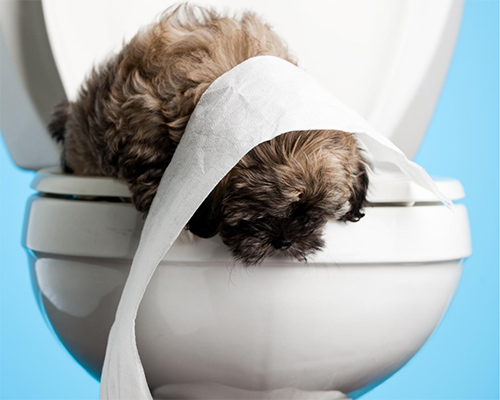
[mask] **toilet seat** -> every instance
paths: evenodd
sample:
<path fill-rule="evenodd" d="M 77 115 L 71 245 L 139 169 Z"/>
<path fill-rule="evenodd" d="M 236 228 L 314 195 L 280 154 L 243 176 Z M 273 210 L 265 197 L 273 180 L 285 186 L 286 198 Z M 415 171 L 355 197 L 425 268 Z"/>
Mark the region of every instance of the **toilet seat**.
<path fill-rule="evenodd" d="M 62 173 L 59 167 L 50 167 L 39 170 L 31 184 L 32 188 L 40 192 L 54 195 L 75 196 L 82 200 L 84 196 L 94 197 L 130 199 L 132 195 L 124 182 L 107 177 L 100 177 L 78 176 Z M 436 199 L 435 195 L 415 183 L 405 176 L 377 176 L 371 175 L 367 199 L 371 206 L 395 204 L 404 205 L 425 204 L 440 204 Z M 464 188 L 458 180 L 449 178 L 436 178 L 435 181 L 440 191 L 452 201 L 460 200 L 465 197 Z"/>
<path fill-rule="evenodd" d="M 370 205 L 364 209 L 366 216 L 357 223 L 345 223 L 331 220 L 325 227 L 324 236 L 327 247 L 309 259 L 310 264 L 332 263 L 332 259 L 339 263 L 385 262 L 392 263 L 414 263 L 418 262 L 456 260 L 467 257 L 471 251 L 467 213 L 463 204 L 454 204 L 449 208 L 437 202 L 433 194 L 402 178 L 391 180 L 386 177 L 372 183 L 368 198 Z M 77 177 L 61 173 L 57 167 L 42 170 L 36 174 L 31 187 L 40 193 L 32 197 L 25 246 L 35 252 L 76 257 L 96 257 L 131 260 L 134 256 L 142 230 L 143 218 L 130 202 L 131 195 L 124 183 L 105 177 Z M 191 242 L 179 237 L 163 260 L 175 262 L 187 262 L 202 265 L 209 263 L 231 262 L 231 254 L 218 235 L 209 239 L 193 237 Z M 456 201 L 464 197 L 463 188 L 459 181 L 452 179 L 436 179 L 436 185 L 451 199 Z M 268 263 L 284 263 L 282 258 L 270 257 Z"/>

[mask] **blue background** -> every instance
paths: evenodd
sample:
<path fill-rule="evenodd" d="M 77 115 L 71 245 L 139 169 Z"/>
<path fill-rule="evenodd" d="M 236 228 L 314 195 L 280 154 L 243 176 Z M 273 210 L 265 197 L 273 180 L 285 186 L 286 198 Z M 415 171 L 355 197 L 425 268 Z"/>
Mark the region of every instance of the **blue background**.
<path fill-rule="evenodd" d="M 473 255 L 466 263 L 462 279 L 455 298 L 444 321 L 423 348 L 403 369 L 363 398 L 367 400 L 384 399 L 499 399 L 499 214 L 499 3 L 494 0 L 472 0 L 466 2 L 457 46 L 442 94 L 424 141 L 416 160 L 431 174 L 458 178 L 465 187 L 473 241 Z M 5 399 L 98 399 L 98 384 L 69 355 L 47 327 L 35 302 L 31 287 L 26 256 L 20 242 L 25 201 L 32 192 L 29 185 L 33 175 L 14 166 L 0 138 L 0 297 L 1 301 L 0 328 L 0 398 Z"/>

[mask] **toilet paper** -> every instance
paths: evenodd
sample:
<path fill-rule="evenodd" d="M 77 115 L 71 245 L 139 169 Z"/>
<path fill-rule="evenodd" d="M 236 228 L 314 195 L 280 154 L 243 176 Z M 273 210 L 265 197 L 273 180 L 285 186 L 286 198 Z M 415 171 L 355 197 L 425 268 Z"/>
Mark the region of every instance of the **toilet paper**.
<path fill-rule="evenodd" d="M 158 265 L 190 218 L 216 185 L 238 162 L 252 148 L 263 142 L 290 131 L 329 129 L 353 133 L 371 161 L 373 172 L 381 171 L 381 165 L 390 164 L 433 193 L 443 202 L 449 202 L 439 191 L 424 169 L 406 158 L 404 154 L 385 137 L 377 132 L 357 113 L 345 106 L 308 74 L 287 61 L 271 56 L 259 56 L 247 60 L 232 69 L 213 82 L 200 99 L 190 119 L 172 160 L 163 176 L 146 221 L 109 337 L 101 380 L 101 399 L 120 400 L 152 399 L 138 352 L 135 334 L 135 321 L 139 305 L 149 282 Z"/>

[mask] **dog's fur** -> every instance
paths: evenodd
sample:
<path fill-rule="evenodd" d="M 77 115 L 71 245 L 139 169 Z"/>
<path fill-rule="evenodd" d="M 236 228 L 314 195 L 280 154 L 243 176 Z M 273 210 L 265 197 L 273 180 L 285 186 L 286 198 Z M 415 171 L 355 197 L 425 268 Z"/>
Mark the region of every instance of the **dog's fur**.
<path fill-rule="evenodd" d="M 76 101 L 63 103 L 56 107 L 49 129 L 55 139 L 63 143 L 62 164 L 65 172 L 80 175 L 110 176 L 126 181 L 133 195 L 132 202 L 140 212 L 147 213 L 163 173 L 171 159 L 192 112 L 202 94 L 216 78 L 247 59 L 259 55 L 273 55 L 295 63 L 281 39 L 253 13 L 244 13 L 240 19 L 219 16 L 216 12 L 198 7 L 182 6 L 165 12 L 157 23 L 140 32 L 117 54 L 98 69 L 94 69 L 82 88 Z M 300 259 L 323 247 L 322 228 L 329 219 L 356 221 L 363 216 L 361 209 L 364 203 L 368 184 L 364 159 L 352 134 L 336 131 L 302 131 L 286 133 L 258 146 L 248 153 L 217 186 L 190 220 L 188 227 L 192 233 L 207 238 L 219 233 L 236 258 L 247 264 L 259 263 L 266 256 L 278 252 Z"/>

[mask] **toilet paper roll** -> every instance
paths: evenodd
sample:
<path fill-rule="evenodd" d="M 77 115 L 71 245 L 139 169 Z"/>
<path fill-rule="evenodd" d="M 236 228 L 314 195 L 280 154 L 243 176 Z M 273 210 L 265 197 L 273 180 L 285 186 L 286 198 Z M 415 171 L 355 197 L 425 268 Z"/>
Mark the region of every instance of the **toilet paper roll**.
<path fill-rule="evenodd" d="M 115 321 L 110 332 L 101 381 L 101 399 L 120 400 L 152 399 L 136 345 L 135 321 L 139 305 L 154 271 L 175 240 L 196 210 L 224 176 L 234 167 L 243 156 L 258 144 L 290 131 L 330 129 L 349 132 L 355 135 L 359 143 L 369 157 L 375 173 L 379 170 L 378 166 L 388 162 L 422 186 L 430 190 L 442 201 L 449 202 L 439 191 L 424 169 L 407 159 L 403 153 L 385 137 L 377 132 L 358 114 L 345 106 L 308 74 L 287 61 L 271 56 L 259 56 L 247 60 L 232 69 L 213 82 L 201 98 L 192 115 L 171 162 L 164 173 L 144 226 L 139 245 L 118 308 Z"/>

